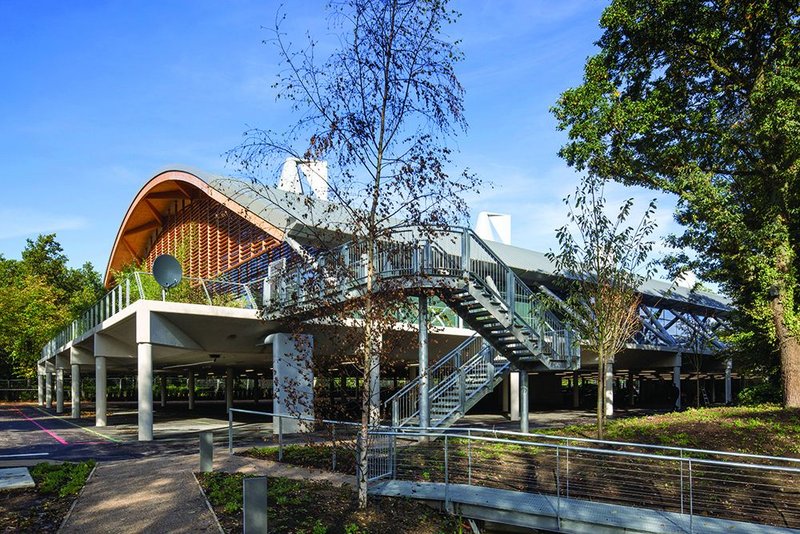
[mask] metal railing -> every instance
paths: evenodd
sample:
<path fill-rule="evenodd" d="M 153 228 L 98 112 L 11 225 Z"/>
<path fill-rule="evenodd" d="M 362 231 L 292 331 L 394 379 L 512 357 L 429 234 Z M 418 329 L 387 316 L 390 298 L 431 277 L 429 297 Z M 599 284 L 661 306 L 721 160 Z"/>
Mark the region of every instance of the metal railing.
<path fill-rule="evenodd" d="M 360 423 L 345 421 L 322 419 L 304 416 L 280 414 L 250 410 L 231 408 L 228 412 L 228 453 L 234 455 L 234 444 L 237 437 L 248 446 L 265 446 L 276 447 L 276 461 L 284 461 L 287 450 L 291 451 L 290 447 L 310 445 L 329 448 L 329 464 L 314 466 L 321 468 L 329 468 L 334 471 L 346 471 L 350 465 L 354 469 Z M 271 424 L 268 428 L 258 423 L 246 422 L 235 424 L 235 414 L 260 418 L 269 418 Z"/>
<path fill-rule="evenodd" d="M 441 497 L 447 506 L 463 488 L 491 489 L 547 496 L 555 501 L 554 512 L 558 521 L 568 504 L 577 505 L 588 501 L 632 508 L 674 512 L 678 521 L 674 527 L 684 531 L 701 533 L 700 518 L 714 518 L 800 529 L 800 459 L 560 436 L 522 434 L 517 432 L 469 428 L 451 428 L 446 430 L 398 431 L 383 426 L 370 430 L 367 444 L 367 480 L 371 485 L 383 480 L 441 484 L 445 487 Z M 235 433 L 248 433 L 248 424 L 234 426 L 234 414 L 269 417 L 273 420 L 266 442 L 277 446 L 278 461 L 297 462 L 290 455 L 297 444 L 330 447 L 330 454 L 319 467 L 354 474 L 357 465 L 359 423 L 232 409 L 229 413 L 228 444 L 232 454 Z M 290 445 L 281 429 L 290 420 L 307 422 L 307 432 Z M 252 437 L 251 442 L 265 443 L 263 433 Z M 297 455 L 305 461 L 309 455 Z"/>
<path fill-rule="evenodd" d="M 579 346 L 573 334 L 548 307 L 546 298 L 532 291 L 472 230 L 466 228 L 442 232 L 435 240 L 419 239 L 410 229 L 392 233 L 392 240 L 379 242 L 374 255 L 376 282 L 385 282 L 395 278 L 414 277 L 421 288 L 447 286 L 439 280 L 448 279 L 463 282 L 470 280 L 494 296 L 521 327 L 537 339 L 542 359 L 566 361 L 566 367 L 575 367 L 579 357 Z M 276 269 L 270 277 L 255 282 L 259 294 L 263 295 L 263 307 L 276 318 L 286 314 L 306 312 L 315 307 L 315 299 L 323 299 L 327 302 L 336 299 L 345 300 L 359 296 L 366 279 L 368 251 L 363 242 L 349 242 L 317 256 L 313 262 L 299 261 Z"/>
<path fill-rule="evenodd" d="M 623 444 L 561 437 L 550 439 L 515 439 L 511 436 L 493 437 L 485 431 L 467 430 L 461 433 L 435 431 L 419 432 L 375 431 L 376 454 L 375 471 L 370 473 L 372 481 L 383 478 L 420 483 L 441 483 L 445 485 L 444 498 L 446 506 L 455 486 L 476 486 L 492 489 L 555 496 L 558 522 L 565 500 L 590 501 L 683 514 L 689 533 L 694 531 L 695 519 L 700 516 L 795 528 L 800 527 L 800 460 L 708 451 L 662 448 L 659 454 L 616 448 L 621 445 L 638 448 L 640 444 Z M 712 459 L 713 455 L 731 458 L 722 460 Z M 615 448 L 601 447 L 612 443 Z M 775 465 L 785 461 L 790 465 Z M 392 456 L 386 459 L 387 449 Z"/>
<path fill-rule="evenodd" d="M 468 408 L 468 404 L 480 390 L 492 384 L 497 376 L 502 375 L 509 366 L 508 360 L 498 356 L 495 349 L 485 344 L 481 336 L 475 334 L 436 362 L 427 372 L 432 426 L 437 427 L 457 413 L 465 414 Z M 391 405 L 392 426 L 396 428 L 419 422 L 419 387 L 422 377 L 418 376 L 384 402 L 385 406 Z"/>
<path fill-rule="evenodd" d="M 164 292 L 151 273 L 134 272 L 109 291 L 94 305 L 56 334 L 42 349 L 42 358 L 48 358 L 55 354 L 58 349 L 73 340 L 81 337 L 103 322 L 139 300 L 162 300 L 173 302 L 189 303 L 242 308 L 256 308 L 256 302 L 247 284 L 190 277 L 184 277 L 180 285 Z"/>

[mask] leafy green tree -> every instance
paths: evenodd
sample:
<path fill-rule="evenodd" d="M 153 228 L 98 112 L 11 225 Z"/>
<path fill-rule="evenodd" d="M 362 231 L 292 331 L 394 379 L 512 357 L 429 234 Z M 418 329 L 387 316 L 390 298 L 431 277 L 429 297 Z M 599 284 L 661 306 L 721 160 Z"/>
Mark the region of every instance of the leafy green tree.
<path fill-rule="evenodd" d="M 54 333 L 89 307 L 102 295 L 103 289 L 99 275 L 88 262 L 78 269 L 67 267 L 68 260 L 54 234 L 40 236 L 34 241 L 28 240 L 20 260 L 7 259 L 0 256 L 0 356 L 4 361 L 4 367 L 19 376 L 31 376 L 34 372 L 41 348 Z"/>
<path fill-rule="evenodd" d="M 655 228 L 655 201 L 652 201 L 636 226 L 626 226 L 634 202 L 630 198 L 622 204 L 614 217 L 607 216 L 603 181 L 589 175 L 582 180 L 573 197 L 568 196 L 565 200 L 568 210 L 569 223 L 556 230 L 560 251 L 545 254 L 564 279 L 563 286 L 567 293 L 566 308 L 570 325 L 578 333 L 581 345 L 597 355 L 597 437 L 602 440 L 605 418 L 613 413 L 613 366 L 616 356 L 635 333 L 641 329 L 638 307 L 640 300 L 638 286 L 653 274 L 648 257 L 654 243 L 649 238 Z"/>
<path fill-rule="evenodd" d="M 583 85 L 564 91 L 553 110 L 561 128 L 569 132 L 569 140 L 559 152 L 569 164 L 596 176 L 671 192 L 678 197 L 677 221 L 686 229 L 670 241 L 678 250 L 666 264 L 675 271 L 690 267 L 705 279 L 719 283 L 746 319 L 752 336 L 764 335 L 780 355 L 786 406 L 800 406 L 800 305 L 797 300 L 800 259 L 800 21 L 800 4 L 792 1 L 768 0 L 614 0 L 601 16 L 600 52 L 586 61 Z"/>

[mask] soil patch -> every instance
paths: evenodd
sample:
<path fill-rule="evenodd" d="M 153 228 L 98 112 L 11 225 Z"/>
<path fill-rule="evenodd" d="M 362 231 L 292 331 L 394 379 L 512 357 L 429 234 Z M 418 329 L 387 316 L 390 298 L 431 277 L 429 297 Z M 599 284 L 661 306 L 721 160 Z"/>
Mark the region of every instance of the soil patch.
<path fill-rule="evenodd" d="M 460 531 L 456 519 L 412 500 L 404 499 L 371 497 L 368 510 L 358 510 L 354 490 L 348 486 L 336 486 L 327 482 L 298 481 L 281 478 L 268 478 L 268 519 L 270 532 L 281 533 L 335 534 L 398 533 L 413 532 L 423 534 L 455 533 Z M 243 474 L 197 473 L 197 477 L 226 533 L 242 533 L 241 491 Z"/>

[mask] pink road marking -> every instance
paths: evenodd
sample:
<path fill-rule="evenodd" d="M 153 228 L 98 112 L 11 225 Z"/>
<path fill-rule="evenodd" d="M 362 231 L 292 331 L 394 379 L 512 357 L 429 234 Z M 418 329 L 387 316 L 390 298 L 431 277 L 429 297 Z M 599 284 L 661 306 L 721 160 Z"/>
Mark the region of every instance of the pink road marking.
<path fill-rule="evenodd" d="M 68 445 L 68 442 L 56 434 L 52 431 L 47 429 L 40 424 L 35 420 L 29 417 L 23 413 L 20 409 L 15 407 L 14 409 L 27 420 L 32 423 L 38 427 L 43 431 L 49 435 L 61 444 L 64 445 Z"/>

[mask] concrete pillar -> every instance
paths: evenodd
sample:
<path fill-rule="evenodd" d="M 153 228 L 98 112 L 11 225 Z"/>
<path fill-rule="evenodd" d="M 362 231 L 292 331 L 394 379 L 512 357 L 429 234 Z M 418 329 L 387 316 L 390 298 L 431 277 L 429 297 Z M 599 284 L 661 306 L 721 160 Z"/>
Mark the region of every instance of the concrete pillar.
<path fill-rule="evenodd" d="M 510 414 L 510 408 L 509 404 L 510 398 L 510 385 L 510 373 L 503 378 L 501 385 L 501 409 L 503 414 Z"/>
<path fill-rule="evenodd" d="M 681 366 L 682 358 L 680 354 L 676 356 L 676 364 L 673 368 L 673 394 L 676 398 L 675 400 L 674 409 L 679 410 L 682 408 L 681 390 Z"/>
<path fill-rule="evenodd" d="M 153 396 L 152 392 L 153 382 L 152 354 L 153 348 L 151 343 L 143 342 L 139 342 L 137 349 L 138 373 L 138 441 L 152 441 L 153 437 Z"/>
<path fill-rule="evenodd" d="M 726 362 L 725 375 L 725 404 L 732 404 L 732 385 L 731 380 L 732 364 L 732 360 L 728 359 Z"/>
<path fill-rule="evenodd" d="M 715 379 L 714 375 L 710 375 L 709 377 L 710 389 L 710 402 L 713 404 L 717 403 L 716 402 L 716 390 Z"/>
<path fill-rule="evenodd" d="M 234 371 L 232 367 L 226 367 L 225 386 L 226 414 L 233 406 Z"/>
<path fill-rule="evenodd" d="M 419 365 L 418 370 L 420 378 L 419 381 L 419 398 L 418 402 L 419 412 L 419 424 L 421 428 L 426 428 L 430 426 L 429 380 L 428 371 L 428 351 L 429 347 L 428 332 L 428 315 L 427 296 L 421 295 L 419 298 L 419 305 L 418 324 L 419 328 L 418 351 L 418 361 Z"/>
<path fill-rule="evenodd" d="M 64 412 L 64 391 L 63 368 L 59 367 L 56 370 L 56 413 L 60 414 Z"/>
<path fill-rule="evenodd" d="M 613 416 L 614 410 L 614 373 L 613 362 L 605 362 L 604 404 L 605 416 L 609 417 Z"/>
<path fill-rule="evenodd" d="M 529 379 L 528 372 L 522 369 L 519 373 L 519 407 L 520 427 L 520 431 L 524 433 L 528 433 L 529 421 Z"/>
<path fill-rule="evenodd" d="M 627 390 L 628 406 L 632 408 L 635 404 L 634 396 L 635 392 L 634 383 L 634 374 L 632 370 L 629 370 L 628 373 L 626 387 Z"/>
<path fill-rule="evenodd" d="M 71 417 L 74 419 L 79 419 L 81 410 L 80 403 L 80 366 L 77 364 L 71 364 Z"/>
<path fill-rule="evenodd" d="M 509 373 L 509 393 L 510 397 L 509 402 L 509 421 L 520 421 L 520 400 L 519 396 L 520 390 L 520 375 L 519 371 L 513 371 Z"/>
<path fill-rule="evenodd" d="M 188 373 L 187 383 L 188 389 L 188 409 L 193 411 L 195 402 L 195 376 L 193 370 L 189 370 Z"/>
<path fill-rule="evenodd" d="M 580 379 L 578 371 L 573 371 L 572 378 L 572 406 L 576 409 L 580 407 L 580 386 L 579 379 Z"/>
<path fill-rule="evenodd" d="M 47 409 L 52 409 L 53 405 L 52 376 L 52 372 L 48 369 L 45 374 L 45 397 L 46 405 Z"/>
<path fill-rule="evenodd" d="M 268 335 L 264 344 L 272 344 L 273 354 L 273 413 L 310 418 L 314 418 L 314 399 L 312 362 L 313 346 L 313 337 L 306 335 L 294 335 L 282 333 Z M 313 430 L 313 423 L 287 417 L 283 418 L 282 429 L 284 433 L 304 432 Z M 273 423 L 273 432 L 278 433 L 278 425 Z"/>
<path fill-rule="evenodd" d="M 159 376 L 160 398 L 160 405 L 163 409 L 167 404 L 167 377 L 164 375 Z"/>
<path fill-rule="evenodd" d="M 105 356 L 95 356 L 95 376 L 96 384 L 95 411 L 96 427 L 105 427 L 107 424 L 107 392 L 106 385 L 107 381 L 106 360 Z"/>
<path fill-rule="evenodd" d="M 39 406 L 44 406 L 45 400 L 45 372 L 43 366 L 37 366 L 37 397 Z"/>

